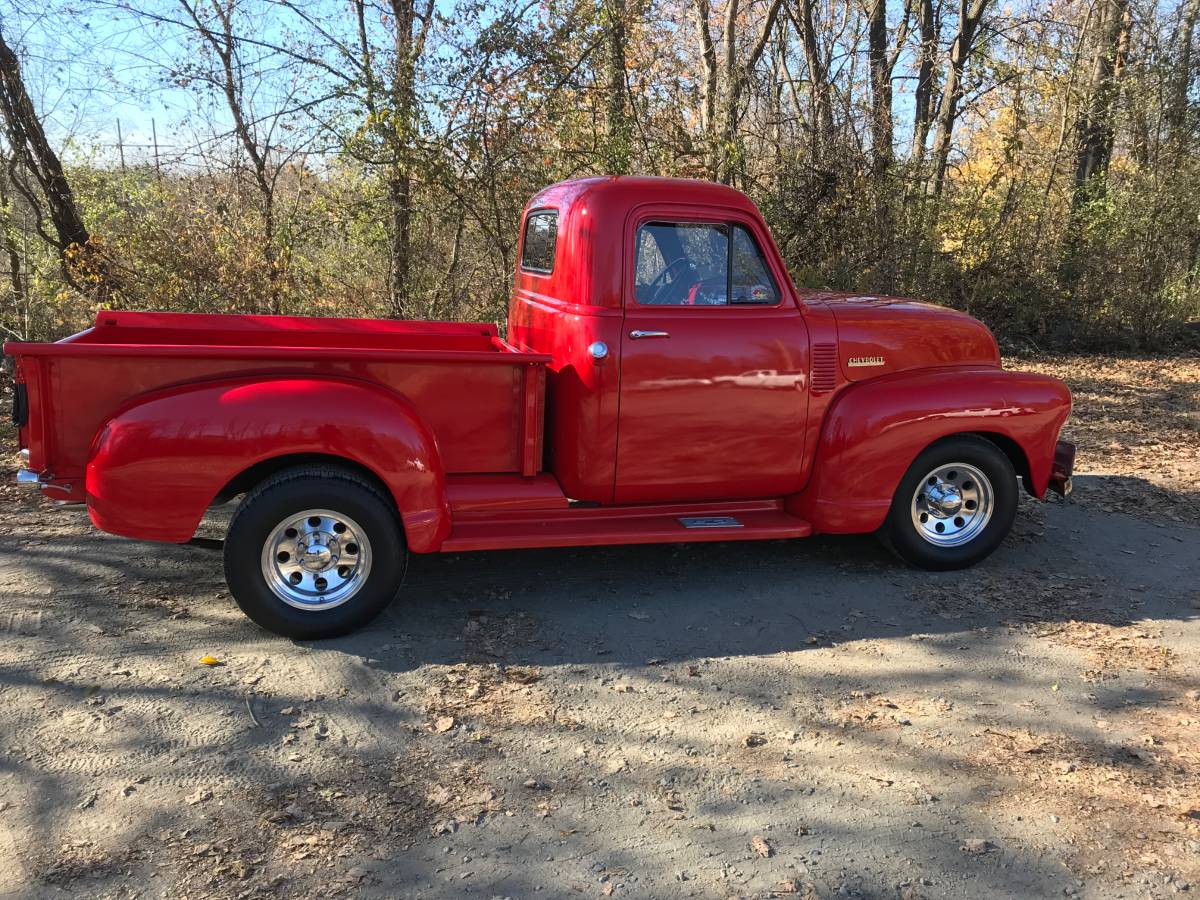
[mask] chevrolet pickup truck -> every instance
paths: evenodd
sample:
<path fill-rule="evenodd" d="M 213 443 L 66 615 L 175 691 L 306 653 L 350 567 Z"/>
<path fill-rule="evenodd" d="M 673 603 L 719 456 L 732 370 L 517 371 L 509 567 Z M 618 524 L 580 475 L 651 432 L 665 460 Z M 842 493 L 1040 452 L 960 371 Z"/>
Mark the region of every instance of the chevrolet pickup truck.
<path fill-rule="evenodd" d="M 875 532 L 902 561 L 936 571 L 969 566 L 995 551 L 1013 525 L 1020 487 L 1035 497 L 1069 490 L 1074 448 L 1057 438 L 1071 408 L 1067 386 L 1052 377 L 1002 369 L 996 341 L 983 325 L 965 314 L 908 299 L 797 290 L 758 210 L 745 195 L 724 185 L 656 178 L 597 176 L 544 188 L 525 209 L 505 337 L 491 324 L 269 316 L 100 311 L 92 328 L 55 343 L 6 343 L 16 382 L 14 413 L 24 463 L 17 478 L 55 500 L 85 504 L 96 528 L 135 539 L 181 543 L 191 541 L 208 507 L 242 496 L 223 543 L 224 570 L 233 598 L 254 622 L 278 634 L 308 640 L 341 634 L 366 624 L 399 594 L 409 553 L 669 542 L 754 540 Z"/>

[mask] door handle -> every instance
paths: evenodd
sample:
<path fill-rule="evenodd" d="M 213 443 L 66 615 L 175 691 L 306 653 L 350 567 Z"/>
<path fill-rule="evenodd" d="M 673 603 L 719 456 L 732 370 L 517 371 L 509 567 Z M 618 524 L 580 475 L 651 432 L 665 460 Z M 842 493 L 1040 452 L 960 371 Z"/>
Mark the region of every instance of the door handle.
<path fill-rule="evenodd" d="M 670 333 L 666 331 L 638 330 L 634 330 L 629 333 L 629 337 L 635 340 L 647 338 L 670 338 Z"/>

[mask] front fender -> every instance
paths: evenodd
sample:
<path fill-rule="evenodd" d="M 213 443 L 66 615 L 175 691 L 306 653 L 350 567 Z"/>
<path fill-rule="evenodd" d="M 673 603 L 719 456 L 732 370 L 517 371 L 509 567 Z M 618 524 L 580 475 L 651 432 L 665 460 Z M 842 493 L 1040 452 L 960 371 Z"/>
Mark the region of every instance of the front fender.
<path fill-rule="evenodd" d="M 1048 487 L 1058 434 L 1071 409 L 1070 391 L 1063 382 L 1048 376 L 989 367 L 928 370 L 887 376 L 848 387 L 834 400 L 823 424 L 810 481 L 804 492 L 788 500 L 788 510 L 808 520 L 819 533 L 859 533 L 873 531 L 883 524 L 899 481 L 918 454 L 935 441 L 955 434 L 970 433 L 1001 437 L 1019 447 L 1028 462 L 1029 491 L 1040 499 Z"/>
<path fill-rule="evenodd" d="M 93 524 L 106 531 L 145 540 L 184 542 L 192 537 L 206 509 L 220 490 L 238 474 L 259 463 L 293 454 L 334 455 L 368 468 L 388 487 L 400 511 L 409 547 L 419 553 L 437 549 L 450 531 L 450 513 L 443 470 L 435 441 L 409 400 L 374 383 L 331 377 L 282 377 L 240 379 L 180 386 L 137 398 L 105 423 L 94 442 L 86 474 L 87 501 Z"/>

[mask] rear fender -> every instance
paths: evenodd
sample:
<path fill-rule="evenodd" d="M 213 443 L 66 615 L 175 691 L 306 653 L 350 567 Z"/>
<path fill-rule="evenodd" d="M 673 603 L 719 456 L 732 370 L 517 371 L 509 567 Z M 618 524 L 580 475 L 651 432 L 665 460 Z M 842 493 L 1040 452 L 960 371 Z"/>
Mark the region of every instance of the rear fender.
<path fill-rule="evenodd" d="M 849 386 L 833 401 L 822 428 L 811 479 L 804 492 L 788 499 L 787 510 L 808 520 L 819 533 L 860 533 L 873 531 L 883 524 L 899 481 L 918 454 L 935 441 L 957 434 L 974 433 L 991 438 L 1007 450 L 1020 449 L 1027 467 L 1014 465 L 1026 477 L 1029 493 L 1043 498 L 1050 478 L 1058 434 L 1071 409 L 1069 389 L 1063 382 L 1048 376 L 989 367 L 971 367 L 896 374 Z"/>
<path fill-rule="evenodd" d="M 227 380 L 175 387 L 138 398 L 109 420 L 94 440 L 86 475 L 87 499 L 93 524 L 105 531 L 140 539 L 182 543 L 192 537 L 208 505 L 223 487 L 245 470 L 278 457 L 311 454 L 339 457 L 371 471 L 390 492 L 399 508 L 409 548 L 418 553 L 436 550 L 450 532 L 450 513 L 443 470 L 434 438 L 407 399 L 378 385 L 351 379 L 307 376 Z"/>

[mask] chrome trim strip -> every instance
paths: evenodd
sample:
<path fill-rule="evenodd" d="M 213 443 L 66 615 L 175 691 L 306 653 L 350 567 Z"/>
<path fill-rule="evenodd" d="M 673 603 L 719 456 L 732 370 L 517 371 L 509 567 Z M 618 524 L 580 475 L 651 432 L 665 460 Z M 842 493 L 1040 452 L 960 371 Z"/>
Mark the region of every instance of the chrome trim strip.
<path fill-rule="evenodd" d="M 695 516 L 693 517 L 681 517 L 677 520 L 686 528 L 690 529 L 703 528 L 738 528 L 743 527 L 742 523 L 733 516 Z"/>

